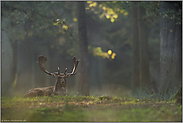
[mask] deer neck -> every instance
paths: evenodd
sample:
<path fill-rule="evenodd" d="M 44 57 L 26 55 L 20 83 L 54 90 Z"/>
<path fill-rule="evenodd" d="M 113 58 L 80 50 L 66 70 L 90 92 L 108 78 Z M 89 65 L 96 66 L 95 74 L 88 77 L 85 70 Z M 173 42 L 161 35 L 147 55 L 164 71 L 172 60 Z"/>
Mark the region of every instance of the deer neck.
<path fill-rule="evenodd" d="M 57 80 L 57 81 L 54 87 L 54 93 L 57 95 L 61 95 L 65 96 L 66 94 L 67 89 L 66 84 L 67 83 L 62 83 Z"/>

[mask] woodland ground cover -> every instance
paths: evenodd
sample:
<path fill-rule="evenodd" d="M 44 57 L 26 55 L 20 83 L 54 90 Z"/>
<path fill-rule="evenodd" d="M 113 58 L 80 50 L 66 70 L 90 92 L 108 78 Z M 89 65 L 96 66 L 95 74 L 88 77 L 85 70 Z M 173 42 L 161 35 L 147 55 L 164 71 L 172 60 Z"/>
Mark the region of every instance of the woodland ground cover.
<path fill-rule="evenodd" d="M 33 98 L 13 97 L 14 98 L 2 97 L 1 100 L 1 121 L 26 121 L 28 122 L 35 121 L 39 122 L 40 121 L 44 122 L 49 121 L 94 121 L 92 122 L 99 121 L 108 121 L 113 122 L 118 121 L 122 122 L 129 121 L 127 122 L 144 121 L 182 121 L 182 105 L 175 104 L 175 100 L 165 100 L 163 101 L 158 99 L 154 99 L 140 98 L 140 99 L 132 97 L 125 98 L 121 97 L 97 96 L 96 97 L 92 96 L 67 96 L 63 97 L 57 96 L 51 97 L 37 97 Z"/>

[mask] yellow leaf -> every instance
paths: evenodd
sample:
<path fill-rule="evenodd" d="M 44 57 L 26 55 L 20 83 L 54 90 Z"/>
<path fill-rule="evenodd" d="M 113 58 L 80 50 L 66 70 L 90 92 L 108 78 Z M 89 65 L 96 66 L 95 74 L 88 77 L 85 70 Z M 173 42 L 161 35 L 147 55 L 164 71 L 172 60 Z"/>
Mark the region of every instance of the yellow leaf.
<path fill-rule="evenodd" d="M 105 12 L 106 8 L 106 7 L 102 7 L 102 8 Z"/>
<path fill-rule="evenodd" d="M 114 18 L 111 18 L 111 22 L 114 22 L 115 21 Z"/>
<path fill-rule="evenodd" d="M 78 18 L 73 18 L 73 22 L 74 20 L 76 23 L 77 19 Z"/>
<path fill-rule="evenodd" d="M 115 18 L 118 18 L 118 15 L 116 14 L 112 16 Z"/>
<path fill-rule="evenodd" d="M 66 25 L 61 26 L 66 30 L 68 29 L 68 26 Z"/>
<path fill-rule="evenodd" d="M 121 10 L 120 13 L 123 13 L 124 11 L 125 10 Z"/>
<path fill-rule="evenodd" d="M 108 14 L 106 14 L 106 18 L 109 19 L 110 17 L 110 15 Z"/>
<path fill-rule="evenodd" d="M 127 16 L 128 14 L 128 12 L 125 12 L 124 15 Z"/>
<path fill-rule="evenodd" d="M 108 14 L 114 14 L 114 11 L 113 10 L 109 8 L 107 11 Z"/>
<path fill-rule="evenodd" d="M 93 2 L 93 6 L 94 8 L 97 4 L 97 2 Z"/>
<path fill-rule="evenodd" d="M 87 1 L 88 4 L 92 3 L 92 1 Z"/>
<path fill-rule="evenodd" d="M 113 53 L 111 57 L 113 60 L 115 58 L 116 54 L 117 53 Z"/>
<path fill-rule="evenodd" d="M 92 7 L 92 3 L 88 5 L 90 6 L 88 7 Z"/>
<path fill-rule="evenodd" d="M 53 23 L 53 25 L 58 25 L 59 22 L 55 22 L 57 23 Z"/>
<path fill-rule="evenodd" d="M 85 8 L 86 10 L 90 8 L 88 7 Z"/>
<path fill-rule="evenodd" d="M 101 4 L 99 4 L 100 9 L 103 5 Z"/>
<path fill-rule="evenodd" d="M 108 54 L 111 55 L 112 54 L 112 50 L 108 50 Z"/>

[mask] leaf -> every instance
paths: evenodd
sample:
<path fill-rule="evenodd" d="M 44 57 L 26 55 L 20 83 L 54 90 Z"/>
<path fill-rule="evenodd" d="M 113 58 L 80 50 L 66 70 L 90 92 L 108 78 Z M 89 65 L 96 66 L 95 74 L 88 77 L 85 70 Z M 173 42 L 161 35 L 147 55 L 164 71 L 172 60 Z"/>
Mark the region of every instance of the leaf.
<path fill-rule="evenodd" d="M 108 10 L 107 8 L 107 13 L 110 14 L 114 14 L 114 11 L 113 10 L 109 8 Z"/>
<path fill-rule="evenodd" d="M 118 18 L 118 15 L 116 14 L 112 16 L 115 18 Z"/>
<path fill-rule="evenodd" d="M 113 59 L 115 59 L 116 53 L 113 53 L 111 57 Z"/>
<path fill-rule="evenodd" d="M 73 22 L 74 20 L 76 23 L 77 19 L 78 18 L 73 18 Z"/>
<path fill-rule="evenodd" d="M 53 23 L 53 25 L 58 25 L 59 22 L 55 22 L 57 23 Z"/>
<path fill-rule="evenodd" d="M 99 4 L 100 9 L 103 5 L 101 4 Z"/>
<path fill-rule="evenodd" d="M 92 2 L 94 3 L 90 3 L 89 6 L 90 7 L 95 7 L 97 4 L 97 2 Z"/>
<path fill-rule="evenodd" d="M 94 8 L 97 4 L 97 2 L 93 2 L 93 6 Z"/>
<path fill-rule="evenodd" d="M 112 50 L 108 50 L 108 54 L 111 55 L 112 54 Z"/>
<path fill-rule="evenodd" d="M 66 30 L 68 29 L 68 26 L 66 25 L 61 26 Z"/>
<path fill-rule="evenodd" d="M 127 16 L 128 14 L 128 12 L 125 12 L 124 15 Z"/>
<path fill-rule="evenodd" d="M 120 13 L 123 13 L 124 11 L 125 10 L 121 10 Z"/>
<path fill-rule="evenodd" d="M 111 18 L 111 22 L 114 22 L 115 21 L 114 18 Z"/>
<path fill-rule="evenodd" d="M 106 8 L 106 7 L 102 7 L 102 8 L 105 12 Z"/>
<path fill-rule="evenodd" d="M 92 3 L 92 1 L 87 1 L 88 4 Z"/>
<path fill-rule="evenodd" d="M 107 19 L 111 18 L 110 17 L 110 15 L 109 14 L 105 14 Z"/>

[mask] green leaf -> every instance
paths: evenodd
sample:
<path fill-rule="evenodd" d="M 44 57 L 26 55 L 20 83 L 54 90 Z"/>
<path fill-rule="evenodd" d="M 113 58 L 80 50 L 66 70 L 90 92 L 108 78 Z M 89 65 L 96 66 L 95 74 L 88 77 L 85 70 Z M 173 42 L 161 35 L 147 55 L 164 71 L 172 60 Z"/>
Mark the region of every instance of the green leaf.
<path fill-rule="evenodd" d="M 111 22 L 113 23 L 115 21 L 114 18 L 111 18 Z"/>

